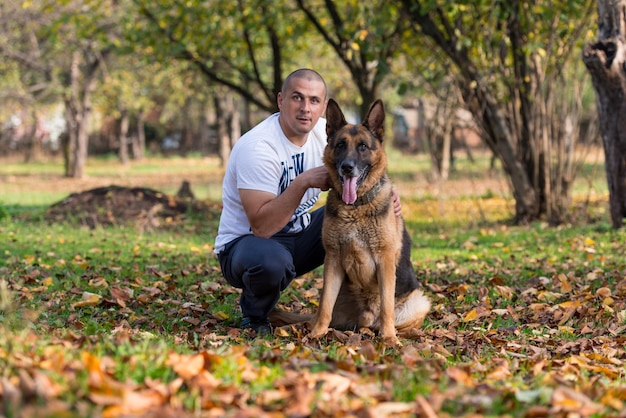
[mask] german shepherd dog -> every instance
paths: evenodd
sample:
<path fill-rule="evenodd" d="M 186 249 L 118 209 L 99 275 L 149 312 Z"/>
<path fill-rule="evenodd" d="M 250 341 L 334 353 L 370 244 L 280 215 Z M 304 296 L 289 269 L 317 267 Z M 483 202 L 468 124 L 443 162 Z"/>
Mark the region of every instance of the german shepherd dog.
<path fill-rule="evenodd" d="M 318 311 L 310 323 L 310 332 L 306 338 L 319 338 L 325 335 L 329 327 L 354 329 L 366 327 L 378 331 L 385 344 L 391 346 L 399 344 L 396 333 L 404 335 L 420 327 L 430 308 L 430 300 L 422 293 L 410 260 L 411 240 L 402 218 L 394 213 L 391 181 L 387 174 L 387 156 L 383 147 L 385 112 L 382 101 L 378 100 L 372 104 L 363 122 L 357 125 L 348 124 L 338 104 L 330 98 L 326 111 L 328 143 L 324 153 L 324 163 L 329 171 L 332 185 L 327 198 L 322 233 L 325 252 L 323 288 Z"/>
<path fill-rule="evenodd" d="M 383 147 L 385 111 L 382 101 L 378 100 L 372 104 L 363 122 L 357 125 L 348 124 L 338 104 L 330 98 L 326 111 L 328 143 L 324 155 L 324 163 L 329 171 L 332 185 L 327 198 L 322 233 L 323 243 L 326 251 L 322 294 L 317 314 L 313 316 L 275 310 L 269 315 L 272 324 L 279 326 L 308 321 L 310 332 L 304 339 L 316 339 L 326 335 L 329 326 L 340 329 L 352 329 L 369 328 L 378 332 L 387 346 L 399 345 L 396 333 L 409 336 L 421 326 L 430 308 L 430 300 L 422 293 L 410 260 L 411 240 L 402 218 L 395 215 L 393 205 L 392 184 L 387 174 L 387 157 Z"/>

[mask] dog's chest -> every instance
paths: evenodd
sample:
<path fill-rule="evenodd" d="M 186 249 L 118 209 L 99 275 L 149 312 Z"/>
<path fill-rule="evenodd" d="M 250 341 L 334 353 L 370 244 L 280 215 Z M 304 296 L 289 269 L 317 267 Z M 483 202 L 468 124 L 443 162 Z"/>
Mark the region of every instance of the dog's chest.
<path fill-rule="evenodd" d="M 380 249 L 378 245 L 373 245 L 371 240 L 364 240 L 362 235 L 353 230 L 353 232 L 341 237 L 337 243 L 338 252 L 341 264 L 353 284 L 362 287 L 368 287 L 370 283 L 376 283 L 375 276 L 380 257 Z"/>
<path fill-rule="evenodd" d="M 384 251 L 384 249 L 389 243 L 389 235 L 388 226 L 373 218 L 365 220 L 363 218 L 348 216 L 340 216 L 329 219 L 325 219 L 323 236 L 324 242 L 327 248 L 344 253 L 353 253 L 361 251 L 377 252 Z"/>
<path fill-rule="evenodd" d="M 376 272 L 382 260 L 395 260 L 399 254 L 402 239 L 397 236 L 395 224 L 395 219 L 383 221 L 379 219 L 370 219 L 364 223 L 363 218 L 352 218 L 348 216 L 340 216 L 338 217 L 325 219 L 323 237 L 327 255 L 338 257 L 343 268 L 350 278 L 353 285 L 366 288 L 376 284 Z"/>

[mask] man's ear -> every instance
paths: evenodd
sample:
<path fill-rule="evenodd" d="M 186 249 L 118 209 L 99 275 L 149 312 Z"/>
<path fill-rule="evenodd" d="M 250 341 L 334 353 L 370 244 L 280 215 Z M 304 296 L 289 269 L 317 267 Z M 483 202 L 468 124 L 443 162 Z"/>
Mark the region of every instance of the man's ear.
<path fill-rule="evenodd" d="M 283 98 L 282 96 L 282 92 L 278 92 L 277 97 L 277 105 L 279 109 L 280 111 L 282 107 L 282 102 Z"/>

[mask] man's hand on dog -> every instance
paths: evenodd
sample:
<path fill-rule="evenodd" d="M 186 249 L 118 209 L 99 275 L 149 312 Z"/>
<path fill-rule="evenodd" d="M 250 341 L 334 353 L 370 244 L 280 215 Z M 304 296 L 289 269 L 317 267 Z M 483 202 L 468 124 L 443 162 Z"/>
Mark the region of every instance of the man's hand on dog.
<path fill-rule="evenodd" d="M 330 176 L 327 170 L 324 166 L 320 166 L 312 169 L 310 169 L 301 174 L 307 176 L 308 183 L 309 187 L 322 189 L 320 190 L 324 191 L 329 190 L 331 184 L 330 180 Z"/>

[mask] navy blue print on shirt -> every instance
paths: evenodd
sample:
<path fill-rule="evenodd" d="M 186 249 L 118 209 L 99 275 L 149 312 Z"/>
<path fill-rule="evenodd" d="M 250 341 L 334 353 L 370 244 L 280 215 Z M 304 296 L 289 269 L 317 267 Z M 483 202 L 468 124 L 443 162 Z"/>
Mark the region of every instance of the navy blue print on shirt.
<path fill-rule="evenodd" d="M 302 153 L 298 154 L 292 155 L 293 164 L 294 172 L 294 177 L 300 174 L 304 171 L 304 153 Z"/>
<path fill-rule="evenodd" d="M 286 161 L 281 162 L 282 169 L 282 173 L 279 182 L 279 193 L 283 193 L 296 176 L 300 174 L 304 171 L 304 153 L 296 154 L 291 156 L 292 162 Z"/>

